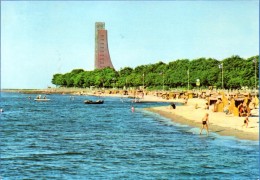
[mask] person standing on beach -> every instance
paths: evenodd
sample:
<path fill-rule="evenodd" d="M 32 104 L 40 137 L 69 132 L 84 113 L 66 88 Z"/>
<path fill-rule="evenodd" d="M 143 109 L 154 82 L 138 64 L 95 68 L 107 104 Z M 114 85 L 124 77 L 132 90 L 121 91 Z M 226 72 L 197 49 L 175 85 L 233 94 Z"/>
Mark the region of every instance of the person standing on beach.
<path fill-rule="evenodd" d="M 208 118 L 209 114 L 207 112 L 204 117 L 202 119 L 202 127 L 200 132 L 200 136 L 201 134 L 203 129 L 206 128 L 207 132 L 207 136 L 209 134 L 208 127 L 209 119 Z"/>
<path fill-rule="evenodd" d="M 248 125 L 249 120 L 247 115 L 244 121 L 244 125 L 243 123 L 242 127 L 242 129 L 245 125 L 247 129 Z"/>
<path fill-rule="evenodd" d="M 184 97 L 184 104 L 187 105 L 188 101 L 188 97 Z"/>
<path fill-rule="evenodd" d="M 173 108 L 171 109 L 176 109 L 176 106 L 173 102 L 170 106 Z"/>
<path fill-rule="evenodd" d="M 204 108 L 205 110 L 209 110 L 209 104 L 207 102 Z"/>

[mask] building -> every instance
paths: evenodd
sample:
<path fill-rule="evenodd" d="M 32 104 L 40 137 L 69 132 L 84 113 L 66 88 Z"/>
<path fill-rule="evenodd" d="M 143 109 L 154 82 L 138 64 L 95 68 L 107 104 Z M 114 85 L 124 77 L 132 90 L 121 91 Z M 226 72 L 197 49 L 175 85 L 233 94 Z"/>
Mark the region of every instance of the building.
<path fill-rule="evenodd" d="M 96 22 L 95 25 L 95 69 L 102 69 L 106 67 L 109 67 L 114 68 L 112 63 L 110 57 L 108 46 L 107 35 L 107 30 L 105 30 L 105 23 L 103 22 Z"/>

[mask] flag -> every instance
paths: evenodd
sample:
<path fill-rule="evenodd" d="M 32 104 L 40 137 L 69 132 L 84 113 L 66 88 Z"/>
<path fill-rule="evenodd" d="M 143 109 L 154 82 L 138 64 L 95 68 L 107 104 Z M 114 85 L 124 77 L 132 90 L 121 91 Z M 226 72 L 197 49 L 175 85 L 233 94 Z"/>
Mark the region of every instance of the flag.
<path fill-rule="evenodd" d="M 219 68 L 222 69 L 223 67 L 223 63 L 219 65 Z"/>

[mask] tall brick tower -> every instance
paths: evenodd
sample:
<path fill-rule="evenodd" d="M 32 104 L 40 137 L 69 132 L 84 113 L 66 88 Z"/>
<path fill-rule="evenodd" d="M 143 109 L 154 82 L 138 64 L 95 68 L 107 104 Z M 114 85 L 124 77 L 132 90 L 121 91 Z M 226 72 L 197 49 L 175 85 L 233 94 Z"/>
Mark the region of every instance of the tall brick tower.
<path fill-rule="evenodd" d="M 109 67 L 114 68 L 112 63 L 110 57 L 108 46 L 107 35 L 107 30 L 105 30 L 105 23 L 103 22 L 96 22 L 95 25 L 95 69 L 102 69 L 106 67 Z"/>

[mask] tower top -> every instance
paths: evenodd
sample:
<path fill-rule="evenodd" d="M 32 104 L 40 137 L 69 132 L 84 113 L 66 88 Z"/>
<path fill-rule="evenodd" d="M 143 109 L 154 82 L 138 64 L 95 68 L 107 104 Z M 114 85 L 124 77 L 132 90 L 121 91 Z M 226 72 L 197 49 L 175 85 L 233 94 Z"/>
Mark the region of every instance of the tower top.
<path fill-rule="evenodd" d="M 103 22 L 97 22 L 95 23 L 96 29 L 96 30 L 105 29 L 105 23 Z"/>

